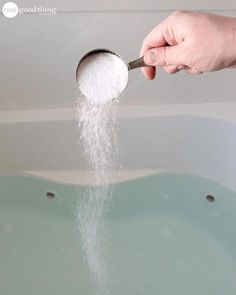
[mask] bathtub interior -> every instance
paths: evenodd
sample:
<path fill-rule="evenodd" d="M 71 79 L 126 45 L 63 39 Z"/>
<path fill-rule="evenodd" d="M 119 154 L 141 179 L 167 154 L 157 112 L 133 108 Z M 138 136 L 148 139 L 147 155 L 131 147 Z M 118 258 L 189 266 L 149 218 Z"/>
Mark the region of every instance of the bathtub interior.
<path fill-rule="evenodd" d="M 106 213 L 99 237 L 103 246 L 102 258 L 105 263 L 106 276 L 104 294 L 174 294 L 179 295 L 196 294 L 233 295 L 236 285 L 235 279 L 236 271 L 235 239 L 236 221 L 235 211 L 236 201 L 236 193 L 212 181 L 191 175 L 176 173 L 158 173 L 151 176 L 116 184 L 110 204 L 110 208 Z M 96 294 L 94 282 L 86 265 L 81 247 L 77 218 L 77 210 L 81 200 L 81 196 L 86 186 L 67 185 L 27 176 L 1 176 L 0 181 L 0 196 L 1 274 L 0 279 L 2 295 L 17 294 Z"/>
<path fill-rule="evenodd" d="M 235 143 L 235 121 L 226 120 L 211 112 L 192 114 L 187 115 L 182 109 L 178 113 L 141 115 L 135 112 L 129 117 L 118 114 L 122 169 L 118 172 L 113 170 L 114 190 L 111 200 L 107 203 L 109 210 L 103 218 L 98 236 L 102 246 L 101 260 L 106 276 L 101 286 L 97 284 L 87 265 L 84 251 L 81 247 L 80 227 L 77 220 L 80 203 L 85 190 L 94 185 L 93 178 L 89 179 L 85 169 L 76 121 L 69 118 L 45 119 L 37 118 L 20 118 L 5 117 L 5 122 L 0 125 L 0 159 L 4 172 L 0 178 L 0 234 L 1 238 L 0 253 L 0 278 L 1 290 L 4 295 L 19 294 L 83 294 L 87 295 L 108 294 L 120 295 L 127 294 L 170 294 L 179 295 L 196 294 L 233 295 L 235 290 L 236 260 L 235 253 L 236 241 L 235 237 L 236 223 L 235 211 L 236 201 L 236 188 L 234 175 L 236 154 Z"/>

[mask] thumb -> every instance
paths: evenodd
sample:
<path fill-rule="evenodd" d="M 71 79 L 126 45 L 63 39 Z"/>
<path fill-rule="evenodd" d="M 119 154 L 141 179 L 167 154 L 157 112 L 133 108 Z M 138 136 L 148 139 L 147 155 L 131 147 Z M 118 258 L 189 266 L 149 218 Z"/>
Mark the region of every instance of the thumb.
<path fill-rule="evenodd" d="M 165 46 L 161 47 L 153 48 L 147 51 L 144 55 L 144 60 L 147 65 L 154 66 L 165 66 L 174 65 L 185 64 L 184 55 L 183 53 L 185 52 L 180 44 L 172 46 Z"/>

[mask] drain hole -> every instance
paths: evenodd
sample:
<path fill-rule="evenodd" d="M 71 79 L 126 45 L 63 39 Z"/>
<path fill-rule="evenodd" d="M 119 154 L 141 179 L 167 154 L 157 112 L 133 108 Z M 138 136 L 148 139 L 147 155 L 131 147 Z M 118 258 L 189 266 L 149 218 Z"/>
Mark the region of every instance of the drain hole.
<path fill-rule="evenodd" d="M 46 194 L 48 198 L 48 199 L 52 199 L 55 198 L 55 193 L 51 192 L 47 192 Z"/>
<path fill-rule="evenodd" d="M 207 195 L 206 198 L 207 201 L 210 202 L 214 202 L 215 201 L 215 197 L 211 195 Z"/>

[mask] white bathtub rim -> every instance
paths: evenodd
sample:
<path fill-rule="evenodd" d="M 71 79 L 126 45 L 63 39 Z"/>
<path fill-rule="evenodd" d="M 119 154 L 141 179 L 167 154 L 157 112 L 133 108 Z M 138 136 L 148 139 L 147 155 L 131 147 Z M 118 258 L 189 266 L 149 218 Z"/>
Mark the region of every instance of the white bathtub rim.
<path fill-rule="evenodd" d="M 165 116 L 177 116 L 200 117 L 219 119 L 231 122 L 236 123 L 236 102 L 226 102 L 224 103 L 184 104 L 155 105 L 122 106 L 119 106 L 117 110 L 117 119 L 119 120 L 131 118 L 143 118 Z M 64 109 L 41 109 L 19 110 L 4 110 L 0 111 L 0 124 L 18 123 L 39 122 L 76 121 L 76 108 L 66 108 Z"/>

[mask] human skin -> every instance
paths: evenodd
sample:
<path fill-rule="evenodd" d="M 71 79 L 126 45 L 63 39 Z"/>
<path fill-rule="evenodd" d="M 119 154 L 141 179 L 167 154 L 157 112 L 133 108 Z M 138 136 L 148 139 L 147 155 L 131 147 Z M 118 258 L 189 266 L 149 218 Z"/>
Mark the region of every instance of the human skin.
<path fill-rule="evenodd" d="M 144 56 L 145 63 L 152 67 L 143 67 L 142 70 L 146 78 L 150 80 L 154 79 L 156 74 L 156 67 L 159 66 L 167 72 L 171 74 L 175 73 L 181 70 L 185 70 L 191 74 L 199 74 L 205 72 L 215 71 L 231 67 L 236 67 L 236 18 L 228 17 L 207 13 L 193 12 L 177 11 L 173 13 L 151 31 L 144 39 L 140 53 L 140 56 Z"/>

